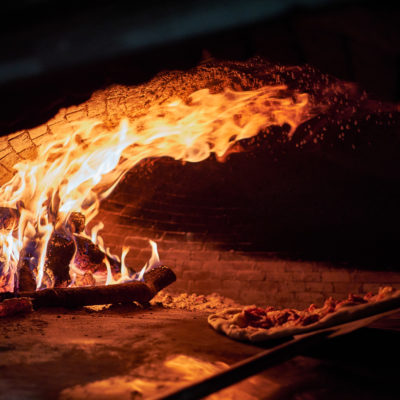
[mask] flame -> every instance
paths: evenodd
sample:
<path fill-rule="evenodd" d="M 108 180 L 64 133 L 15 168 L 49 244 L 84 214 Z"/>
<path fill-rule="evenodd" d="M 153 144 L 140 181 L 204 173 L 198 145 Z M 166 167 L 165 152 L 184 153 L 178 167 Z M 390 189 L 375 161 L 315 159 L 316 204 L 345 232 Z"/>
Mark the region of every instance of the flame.
<path fill-rule="evenodd" d="M 167 104 L 155 105 L 145 114 L 132 121 L 123 118 L 117 128 L 109 129 L 99 120 L 84 120 L 73 124 L 73 132 L 61 133 L 39 149 L 37 159 L 33 161 L 23 161 L 15 165 L 17 173 L 2 189 L 0 196 L 0 206 L 17 209 L 20 214 L 18 227 L 12 232 L 0 231 L 2 280 L 9 282 L 1 290 L 13 290 L 15 282 L 13 277 L 17 272 L 19 254 L 28 245 L 34 249 L 32 269 L 36 275 L 36 285 L 38 289 L 50 284 L 44 282 L 46 253 L 49 240 L 54 232 L 62 232 L 71 238 L 67 221 L 72 212 L 81 212 L 85 217 L 87 226 L 98 213 L 101 201 L 109 195 L 128 171 L 142 160 L 149 158 L 168 156 L 178 160 L 197 162 L 205 160 L 212 152 L 221 158 L 237 141 L 255 136 L 259 131 L 272 125 L 288 124 L 290 128 L 288 135 L 292 136 L 297 126 L 312 117 L 314 111 L 307 94 L 291 90 L 282 85 L 263 87 L 257 90 L 240 92 L 229 90 L 212 95 L 207 88 L 194 92 L 186 102 L 180 99 L 171 99 Z M 120 260 L 106 249 L 99 232 L 103 228 L 103 224 L 93 227 L 90 235 L 84 234 L 113 260 Z M 123 279 L 129 279 L 128 269 L 123 261 L 121 279 L 113 279 L 109 258 L 105 262 L 108 271 L 106 278 L 96 277 L 96 282 L 114 283 Z M 135 274 L 135 279 L 142 279 L 144 272 L 160 263 L 155 243 L 150 241 L 154 253 L 140 274 Z M 83 271 L 73 261 L 70 266 L 70 275 L 83 275 Z"/>

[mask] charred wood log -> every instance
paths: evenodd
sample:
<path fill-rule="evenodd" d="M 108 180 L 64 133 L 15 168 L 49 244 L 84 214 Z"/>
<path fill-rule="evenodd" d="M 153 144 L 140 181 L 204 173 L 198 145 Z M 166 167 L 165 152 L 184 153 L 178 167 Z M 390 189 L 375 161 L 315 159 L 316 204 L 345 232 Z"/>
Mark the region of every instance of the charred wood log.
<path fill-rule="evenodd" d="M 33 256 L 32 252 L 27 248 L 26 248 L 21 251 L 17 267 L 18 275 L 18 283 L 17 287 L 20 292 L 27 291 L 32 291 L 36 289 L 36 281 L 31 266 L 31 260 Z"/>
<path fill-rule="evenodd" d="M 4 207 L 0 207 L 0 230 L 2 229 L 9 230 L 16 226 L 18 222 L 19 218 L 19 213 L 17 209 L 10 208 Z"/>
<path fill-rule="evenodd" d="M 44 268 L 47 275 L 51 276 L 50 281 L 53 280 L 50 284 L 57 287 L 65 285 L 70 280 L 69 267 L 72 259 L 75 253 L 74 263 L 83 271 L 91 275 L 97 272 L 107 273 L 107 268 L 104 262 L 106 258 L 110 262 L 112 273 L 118 273 L 121 269 L 120 263 L 110 257 L 100 250 L 98 246 L 83 236 L 75 235 L 74 239 L 63 234 L 56 232 L 51 237 L 48 243 Z M 32 271 L 31 260 L 35 258 L 34 243 L 32 243 L 25 248 L 21 252 L 19 263 L 17 268 L 19 277 L 18 290 L 23 292 L 28 291 L 34 291 L 36 287 L 36 281 Z M 77 247 L 75 252 L 75 242 Z"/>
<path fill-rule="evenodd" d="M 75 235 L 77 250 L 75 257 L 74 262 L 77 267 L 83 271 L 88 271 L 92 273 L 101 272 L 106 272 L 107 270 L 106 266 L 104 262 L 106 257 L 109 262 L 111 266 L 112 272 L 120 272 L 121 268 L 120 263 L 108 256 L 95 244 L 89 239 L 83 236 Z"/>
<path fill-rule="evenodd" d="M 69 266 L 73 256 L 75 252 L 75 244 L 72 238 L 67 237 L 58 233 L 54 233 L 51 237 L 48 244 L 47 249 L 45 265 L 45 270 L 51 270 L 53 274 L 55 282 L 54 283 L 55 286 L 59 286 L 66 282 L 70 279 L 69 272 Z"/>
<path fill-rule="evenodd" d="M 151 290 L 153 294 L 152 298 L 161 290 L 176 280 L 176 276 L 174 272 L 169 268 L 165 266 L 162 266 L 155 268 L 144 274 L 143 278 L 145 282 Z"/>
<path fill-rule="evenodd" d="M 173 271 L 164 265 L 149 272 L 144 275 L 144 282 L 136 281 L 105 286 L 96 286 L 46 289 L 37 291 L 20 293 L 20 296 L 31 298 L 34 308 L 47 307 L 67 307 L 67 308 L 91 305 L 113 304 L 120 303 L 127 303 L 135 301 L 144 304 L 148 303 L 159 291 L 175 281 L 176 277 Z"/>
<path fill-rule="evenodd" d="M 99 286 L 73 287 L 67 288 L 51 288 L 29 293 L 23 293 L 24 296 L 29 296 L 32 300 L 33 304 L 35 308 L 46 307 L 61 307 L 72 308 L 90 305 L 97 305 L 117 303 L 125 303 L 135 301 L 142 303 L 146 303 L 152 298 L 150 289 L 145 283 L 136 281 L 117 285 Z"/>
<path fill-rule="evenodd" d="M 83 232 L 86 223 L 85 216 L 82 214 L 78 212 L 72 212 L 69 217 L 67 224 L 67 225 L 72 233 L 79 233 Z"/>

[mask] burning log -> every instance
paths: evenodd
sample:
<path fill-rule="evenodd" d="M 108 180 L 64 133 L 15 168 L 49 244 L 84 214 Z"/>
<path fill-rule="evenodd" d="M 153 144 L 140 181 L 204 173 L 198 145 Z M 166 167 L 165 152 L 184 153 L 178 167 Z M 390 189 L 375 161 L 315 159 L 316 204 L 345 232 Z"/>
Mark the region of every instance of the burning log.
<path fill-rule="evenodd" d="M 120 272 L 121 268 L 120 263 L 108 256 L 95 244 L 89 239 L 83 236 L 78 235 L 74 235 L 74 239 L 58 233 L 54 233 L 48 243 L 45 266 L 45 270 L 51 270 L 54 276 L 55 281 L 54 283 L 56 287 L 65 285 L 70 279 L 70 263 L 75 253 L 74 264 L 81 270 L 88 274 L 87 277 L 97 272 L 107 273 L 107 268 L 104 262 L 106 258 L 110 262 L 112 273 Z M 76 225 L 74 229 L 78 229 L 80 225 Z M 75 252 L 75 243 L 76 245 L 76 255 Z"/>
<path fill-rule="evenodd" d="M 67 225 L 73 233 L 80 233 L 84 230 L 86 222 L 85 217 L 82 213 L 76 212 L 72 212 L 70 215 L 68 220 Z"/>
<path fill-rule="evenodd" d="M 17 209 L 10 208 L 4 207 L 0 207 L 0 229 L 9 230 L 16 226 L 18 222 L 19 218 L 19 213 Z"/>
<path fill-rule="evenodd" d="M 51 237 L 48 244 L 46 256 L 45 266 L 45 270 L 51 270 L 54 276 L 54 285 L 59 286 L 70 279 L 69 270 L 70 262 L 75 252 L 75 244 L 73 239 L 57 233 L 54 233 Z"/>
<path fill-rule="evenodd" d="M 30 261 L 33 256 L 29 250 L 26 248 L 21 251 L 19 259 L 17 268 L 18 272 L 18 290 L 22 292 L 25 291 L 31 291 L 35 290 L 36 286 L 36 281 L 30 265 Z"/>
<path fill-rule="evenodd" d="M 139 281 L 135 281 L 105 286 L 94 286 L 46 289 L 32 292 L 27 292 L 19 293 L 19 296 L 25 297 L 29 297 L 32 301 L 34 308 L 47 307 L 64 307 L 68 308 L 92 305 L 96 305 L 122 303 L 127 303 L 135 301 L 144 304 L 148 303 L 159 291 L 175 281 L 176 277 L 173 271 L 166 266 L 162 266 L 150 271 L 144 275 L 144 282 Z"/>
<path fill-rule="evenodd" d="M 93 274 L 100 271 L 105 273 L 107 272 L 107 268 L 104 262 L 106 258 L 110 264 L 112 272 L 120 272 L 121 268 L 121 264 L 107 255 L 95 244 L 89 239 L 83 236 L 75 235 L 75 239 L 77 250 L 74 261 L 75 265 L 83 271 L 89 272 Z"/>
<path fill-rule="evenodd" d="M 48 244 L 44 268 L 46 273 L 50 274 L 54 281 L 53 283 L 56 287 L 65 286 L 70 279 L 70 262 L 75 254 L 74 263 L 82 270 L 86 272 L 90 275 L 97 272 L 107 273 L 107 268 L 104 262 L 106 257 L 111 265 L 112 272 L 119 272 L 121 269 L 120 263 L 108 256 L 95 244 L 85 237 L 74 234 L 74 239 L 63 234 L 56 232 L 51 237 Z M 33 291 L 36 287 L 36 282 L 30 265 L 30 261 L 34 255 L 25 248 L 21 253 L 18 269 L 19 273 L 19 291 Z M 75 243 L 77 248 L 75 253 Z"/>

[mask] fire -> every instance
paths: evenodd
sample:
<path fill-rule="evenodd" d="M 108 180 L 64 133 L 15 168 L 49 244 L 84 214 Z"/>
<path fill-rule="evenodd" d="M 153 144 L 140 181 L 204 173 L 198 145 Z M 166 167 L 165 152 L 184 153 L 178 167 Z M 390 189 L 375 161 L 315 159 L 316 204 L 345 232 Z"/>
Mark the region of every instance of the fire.
<path fill-rule="evenodd" d="M 77 243 L 78 237 L 69 221 L 73 213 L 84 215 L 86 228 L 98 213 L 101 201 L 110 194 L 129 170 L 144 159 L 167 156 L 183 161 L 196 162 L 204 160 L 212 153 L 221 158 L 237 141 L 252 137 L 270 125 L 290 125 L 289 138 L 293 135 L 297 126 L 315 115 L 315 108 L 311 103 L 307 94 L 291 90 L 283 85 L 261 87 L 257 90 L 237 92 L 230 90 L 212 95 L 207 88 L 194 92 L 186 102 L 180 99 L 171 99 L 167 104 L 155 105 L 145 114 L 133 120 L 122 119 L 117 128 L 109 129 L 99 120 L 86 120 L 73 124 L 73 131 L 60 134 L 51 141 L 39 148 L 38 157 L 33 161 L 24 161 L 15 165 L 16 174 L 2 189 L 0 196 L 0 206 L 17 211 L 19 215 L 18 225 L 0 229 L 0 290 L 12 290 L 16 287 L 21 266 L 20 258 L 23 252 L 29 255 L 29 268 L 34 273 L 37 289 L 55 285 L 54 280 L 45 268 L 49 242 L 55 234 Z M 104 262 L 108 270 L 92 274 L 97 283 L 113 283 L 128 279 L 141 279 L 145 271 L 159 264 L 156 244 L 151 242 L 153 254 L 141 273 L 131 274 L 124 261 L 128 249 L 124 249 L 121 259 L 106 248 L 99 232 L 104 227 L 98 224 L 89 232 L 83 232 L 80 236 L 89 240 L 107 255 Z M 76 263 L 76 250 L 69 267 L 70 283 L 75 284 L 86 273 Z M 115 274 L 112 265 L 115 261 L 121 265 L 119 273 Z"/>

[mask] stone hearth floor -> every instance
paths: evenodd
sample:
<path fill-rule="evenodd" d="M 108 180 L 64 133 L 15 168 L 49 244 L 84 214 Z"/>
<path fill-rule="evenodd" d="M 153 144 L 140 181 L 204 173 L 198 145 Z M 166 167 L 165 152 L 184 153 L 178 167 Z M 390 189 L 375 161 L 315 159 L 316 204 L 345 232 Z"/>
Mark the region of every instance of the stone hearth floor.
<path fill-rule="evenodd" d="M 0 399 L 139 399 L 169 390 L 185 383 L 185 372 L 168 369 L 164 362 L 180 355 L 203 365 L 215 365 L 207 363 L 223 362 L 229 365 L 258 353 L 266 347 L 257 346 L 234 341 L 213 331 L 208 325 L 206 312 L 165 309 L 158 305 L 143 309 L 133 305 L 114 307 L 97 311 L 90 309 L 69 310 L 63 309 L 43 309 L 28 315 L 0 319 Z M 396 371 L 389 360 L 399 360 L 400 314 L 395 314 L 349 335 L 331 340 L 322 347 L 286 362 L 248 380 L 241 386 L 237 386 L 231 398 L 242 399 L 361 399 L 395 399 L 397 392 Z M 229 394 L 222 392 L 218 398 L 227 399 Z M 202 377 L 199 371 L 196 378 Z"/>

